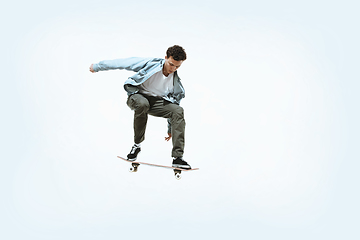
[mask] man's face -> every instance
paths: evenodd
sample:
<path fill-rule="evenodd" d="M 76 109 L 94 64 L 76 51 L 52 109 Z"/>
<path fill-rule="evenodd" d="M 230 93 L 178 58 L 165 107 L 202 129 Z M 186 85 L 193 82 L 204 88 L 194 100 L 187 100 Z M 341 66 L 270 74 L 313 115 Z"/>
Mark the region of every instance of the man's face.
<path fill-rule="evenodd" d="M 172 56 L 169 57 L 169 59 L 166 55 L 163 70 L 164 75 L 167 76 L 172 73 L 176 71 L 181 65 L 184 62 L 182 61 L 177 61 L 172 58 Z"/>

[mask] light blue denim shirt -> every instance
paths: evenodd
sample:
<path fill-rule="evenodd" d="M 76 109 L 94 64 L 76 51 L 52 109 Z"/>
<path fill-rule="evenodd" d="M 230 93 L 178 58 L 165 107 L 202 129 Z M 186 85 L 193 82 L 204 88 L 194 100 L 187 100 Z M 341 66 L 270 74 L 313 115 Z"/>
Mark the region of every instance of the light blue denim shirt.
<path fill-rule="evenodd" d="M 130 58 L 126 58 L 113 60 L 105 60 L 93 65 L 93 69 L 95 72 L 102 71 L 117 69 L 121 70 L 123 69 L 131 71 L 138 72 L 136 74 L 128 78 L 124 83 L 124 87 L 128 94 L 131 95 L 139 92 L 138 86 L 144 82 L 157 72 L 161 71 L 165 62 L 165 59 L 157 58 L 145 58 L 134 57 Z M 180 79 L 176 70 L 174 73 L 174 91 L 168 95 L 162 98 L 166 100 L 179 105 L 181 100 L 181 99 L 185 97 L 185 91 Z M 168 133 L 171 133 L 171 119 L 168 119 Z"/>
<path fill-rule="evenodd" d="M 128 78 L 124 83 L 124 87 L 128 94 L 129 95 L 136 94 L 139 90 L 138 86 L 144 82 L 157 72 L 161 71 L 165 62 L 165 59 L 157 58 L 145 58 L 134 57 L 130 58 L 126 58 L 113 60 L 106 60 L 93 65 L 94 72 L 116 69 L 122 70 L 123 69 L 136 72 L 136 74 Z M 180 79 L 176 70 L 174 73 L 174 91 L 168 95 L 162 98 L 173 103 L 180 104 L 181 99 L 185 97 L 185 91 Z"/>

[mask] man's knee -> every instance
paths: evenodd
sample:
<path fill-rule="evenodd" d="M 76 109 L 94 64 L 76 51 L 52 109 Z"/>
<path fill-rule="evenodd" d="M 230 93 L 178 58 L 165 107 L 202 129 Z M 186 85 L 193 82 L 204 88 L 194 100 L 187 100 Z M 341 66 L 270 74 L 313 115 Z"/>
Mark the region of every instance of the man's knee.
<path fill-rule="evenodd" d="M 128 99 L 127 104 L 131 109 L 136 111 L 140 110 L 141 111 L 145 111 L 149 110 L 150 106 L 149 102 L 146 98 L 139 94 L 133 94 L 135 95 L 131 95 Z"/>
<path fill-rule="evenodd" d="M 181 106 L 177 105 L 176 104 L 173 110 L 173 114 L 179 117 L 184 118 L 184 110 Z"/>

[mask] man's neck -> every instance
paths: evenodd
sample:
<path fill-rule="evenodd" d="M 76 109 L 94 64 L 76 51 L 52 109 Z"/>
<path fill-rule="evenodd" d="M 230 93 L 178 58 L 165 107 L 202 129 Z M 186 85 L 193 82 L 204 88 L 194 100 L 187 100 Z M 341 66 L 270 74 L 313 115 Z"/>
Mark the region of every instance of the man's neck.
<path fill-rule="evenodd" d="M 166 74 L 165 71 L 164 67 L 163 66 L 162 72 L 164 76 L 168 77 L 169 75 L 170 74 Z"/>

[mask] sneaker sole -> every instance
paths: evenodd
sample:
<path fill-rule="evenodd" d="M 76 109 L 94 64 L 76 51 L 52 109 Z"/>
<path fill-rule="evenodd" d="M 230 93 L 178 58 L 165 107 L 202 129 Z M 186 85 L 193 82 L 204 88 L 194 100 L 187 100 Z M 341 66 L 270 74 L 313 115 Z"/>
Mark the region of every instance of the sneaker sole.
<path fill-rule="evenodd" d="M 172 167 L 185 169 L 186 170 L 191 169 L 191 167 L 186 165 L 183 165 L 173 164 Z"/>

